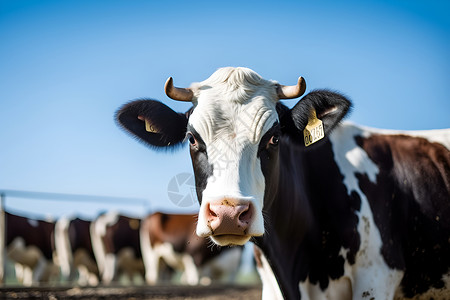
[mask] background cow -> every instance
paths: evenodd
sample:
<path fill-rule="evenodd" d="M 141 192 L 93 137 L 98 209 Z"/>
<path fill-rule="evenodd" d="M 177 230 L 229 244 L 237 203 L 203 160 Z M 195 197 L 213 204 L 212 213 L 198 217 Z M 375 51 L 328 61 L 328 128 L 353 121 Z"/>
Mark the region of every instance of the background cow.
<path fill-rule="evenodd" d="M 27 286 L 56 279 L 59 274 L 58 268 L 53 263 L 54 240 L 53 235 L 55 226 L 55 222 L 32 219 L 3 211 L 4 215 L 4 223 L 1 224 L 3 237 L 0 240 L 4 242 L 0 247 L 4 248 L 6 252 L 6 256 L 15 263 L 16 277 L 18 281 Z M 0 275 L 4 276 L 4 263 L 2 259 Z"/>
<path fill-rule="evenodd" d="M 95 256 L 98 266 L 102 282 L 108 284 L 117 279 L 120 273 L 126 274 L 129 280 L 138 280 L 138 278 L 143 278 L 144 272 L 144 267 L 141 254 L 139 233 L 140 223 L 140 219 L 127 217 L 114 212 L 110 212 L 100 215 L 97 219 L 92 222 L 90 230 L 91 230 L 92 244 Z"/>
<path fill-rule="evenodd" d="M 90 230 L 91 221 L 75 218 L 62 217 L 56 222 L 55 231 L 55 244 L 57 261 L 61 269 L 61 273 L 63 280 L 73 281 L 77 280 L 78 284 L 83 285 L 97 285 L 99 281 L 99 272 L 92 246 Z"/>
<path fill-rule="evenodd" d="M 163 104 L 153 100 L 134 101 L 121 108 L 117 114 L 118 122 L 127 130 L 154 148 L 175 147 L 185 140 L 189 141 L 200 209 L 196 233 L 201 236 L 208 236 L 219 245 L 242 245 L 251 239 L 257 245 L 256 256 L 262 281 L 264 298 L 313 299 L 335 298 L 340 299 L 391 299 L 398 297 L 421 299 L 448 299 L 450 295 L 450 219 L 450 173 L 449 130 L 413 133 L 374 130 L 350 124 L 338 125 L 351 106 L 347 98 L 337 93 L 323 90 L 310 92 L 290 110 L 278 100 L 300 97 L 306 89 L 304 80 L 300 77 L 296 86 L 282 86 L 275 82 L 262 79 L 257 73 L 245 68 L 222 68 L 204 81 L 185 89 L 173 87 L 172 77 L 166 82 L 166 94 L 173 99 L 192 102 L 194 107 L 185 114 L 175 112 Z"/>
<path fill-rule="evenodd" d="M 241 254 L 243 248 L 234 248 L 234 249 L 215 247 L 206 239 L 198 237 L 195 233 L 196 221 L 197 215 L 183 214 L 168 214 L 157 212 L 150 215 L 142 221 L 140 232 L 142 252 L 146 270 L 146 281 L 151 284 L 155 284 L 158 280 L 160 275 L 159 267 L 162 260 L 172 268 L 183 272 L 182 282 L 192 285 L 196 285 L 200 283 L 208 284 L 212 278 L 220 278 L 227 275 L 227 281 L 232 281 L 239 268 Z"/>

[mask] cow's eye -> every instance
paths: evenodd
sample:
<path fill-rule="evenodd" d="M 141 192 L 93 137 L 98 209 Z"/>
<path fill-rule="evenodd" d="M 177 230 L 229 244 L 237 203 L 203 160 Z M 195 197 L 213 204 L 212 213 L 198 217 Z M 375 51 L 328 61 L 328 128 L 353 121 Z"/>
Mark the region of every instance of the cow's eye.
<path fill-rule="evenodd" d="M 189 141 L 189 142 L 192 146 L 196 146 L 197 145 L 197 141 L 193 135 L 191 134 L 193 133 L 187 133 L 186 137 Z"/>
<path fill-rule="evenodd" d="M 269 143 L 268 144 L 273 146 L 277 146 L 279 143 L 279 136 L 277 135 L 273 135 L 269 141 Z"/>

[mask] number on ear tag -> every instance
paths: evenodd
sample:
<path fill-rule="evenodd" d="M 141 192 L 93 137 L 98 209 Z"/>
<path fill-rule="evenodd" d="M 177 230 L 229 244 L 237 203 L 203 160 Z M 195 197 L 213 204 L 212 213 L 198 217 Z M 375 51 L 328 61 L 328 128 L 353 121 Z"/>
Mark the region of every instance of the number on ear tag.
<path fill-rule="evenodd" d="M 308 123 L 306 127 L 303 132 L 304 134 L 304 140 L 305 146 L 309 146 L 314 143 L 324 138 L 324 133 L 323 124 L 321 120 L 317 118 L 316 113 L 317 112 L 313 109 L 309 118 Z"/>
<path fill-rule="evenodd" d="M 153 127 L 151 123 L 146 119 L 145 120 L 146 131 L 148 132 L 155 133 L 159 133 L 158 132 L 155 127 Z"/>

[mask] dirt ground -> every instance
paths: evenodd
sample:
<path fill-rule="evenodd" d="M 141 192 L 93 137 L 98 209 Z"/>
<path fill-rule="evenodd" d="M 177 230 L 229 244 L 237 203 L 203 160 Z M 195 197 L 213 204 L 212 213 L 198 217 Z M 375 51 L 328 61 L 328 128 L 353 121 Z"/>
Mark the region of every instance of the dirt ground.
<path fill-rule="evenodd" d="M 186 299 L 217 300 L 229 300 L 233 299 L 252 300 L 261 299 L 261 285 L 256 285 L 242 286 L 236 285 L 196 286 L 192 287 L 186 286 L 166 285 L 168 286 L 135 286 L 131 287 L 123 286 L 78 287 L 32 287 L 28 288 L 20 287 L 4 287 L 0 288 L 0 299 L 46 299 L 50 300 L 69 299 L 111 299 L 115 300 L 120 299 L 128 300 L 147 299 L 173 299 L 177 300 Z"/>

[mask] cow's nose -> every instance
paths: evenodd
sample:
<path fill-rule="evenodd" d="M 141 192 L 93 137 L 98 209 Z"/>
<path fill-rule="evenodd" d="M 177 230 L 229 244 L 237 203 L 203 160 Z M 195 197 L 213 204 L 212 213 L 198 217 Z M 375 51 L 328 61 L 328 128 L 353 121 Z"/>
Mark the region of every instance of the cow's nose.
<path fill-rule="evenodd" d="M 213 235 L 247 235 L 247 230 L 250 225 L 252 214 L 250 202 L 231 199 L 223 199 L 209 204 L 207 213 L 208 223 Z"/>

